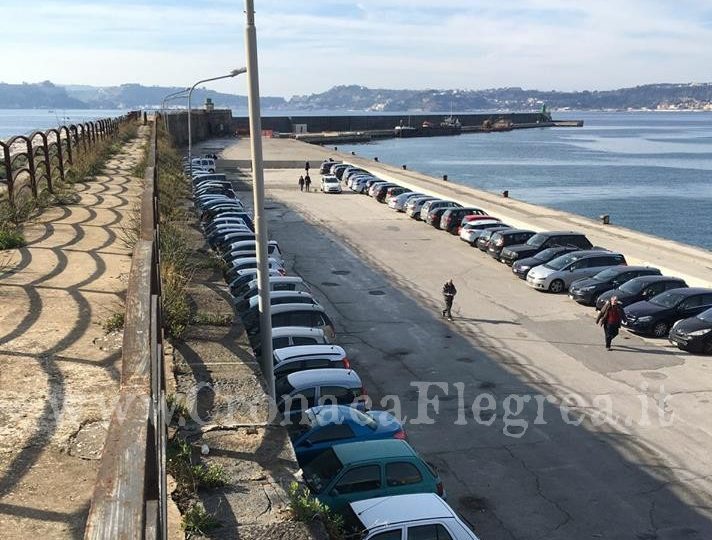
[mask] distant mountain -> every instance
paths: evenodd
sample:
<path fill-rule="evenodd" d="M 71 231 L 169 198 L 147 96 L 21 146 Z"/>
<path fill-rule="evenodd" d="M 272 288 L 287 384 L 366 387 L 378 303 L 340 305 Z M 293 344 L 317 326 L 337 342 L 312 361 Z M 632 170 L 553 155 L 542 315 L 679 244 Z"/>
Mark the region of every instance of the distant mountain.
<path fill-rule="evenodd" d="M 0 109 L 46 108 L 85 108 L 85 104 L 81 101 L 68 95 L 66 89 L 60 86 L 55 85 L 49 81 L 33 84 L 24 83 L 20 84 L 12 84 L 0 83 Z"/>
<path fill-rule="evenodd" d="M 615 110 L 638 109 L 665 110 L 712 110 L 712 83 L 690 83 L 686 84 L 653 84 L 613 90 L 569 92 L 528 90 L 516 87 L 479 90 L 442 90 L 374 89 L 355 85 L 334 87 L 324 92 L 307 95 L 297 95 L 287 100 L 281 97 L 261 97 L 262 107 L 267 110 L 304 111 L 325 110 L 386 112 L 403 111 L 443 112 L 451 110 L 460 112 L 488 110 L 519 111 L 539 110 L 544 105 L 553 110 Z M 181 89 L 178 87 L 146 86 L 137 84 L 103 87 L 76 85 L 57 85 L 46 81 L 38 84 L 0 84 L 0 108 L 129 109 L 159 107 L 164 96 Z M 209 97 L 218 108 L 247 108 L 247 97 L 199 88 L 193 92 L 193 103 L 199 108 Z M 173 106 L 186 104 L 184 99 L 169 102 Z"/>
<path fill-rule="evenodd" d="M 292 96 L 287 105 L 290 109 L 305 110 L 419 111 L 427 112 L 493 110 L 519 111 L 538 110 L 545 104 L 550 109 L 599 110 L 604 109 L 623 110 L 627 109 L 700 110 L 712 110 L 712 83 L 691 83 L 687 84 L 653 84 L 615 90 L 570 92 L 527 90 L 516 87 L 481 90 L 409 90 L 371 89 L 361 86 L 336 86 L 325 92 L 306 96 Z"/>

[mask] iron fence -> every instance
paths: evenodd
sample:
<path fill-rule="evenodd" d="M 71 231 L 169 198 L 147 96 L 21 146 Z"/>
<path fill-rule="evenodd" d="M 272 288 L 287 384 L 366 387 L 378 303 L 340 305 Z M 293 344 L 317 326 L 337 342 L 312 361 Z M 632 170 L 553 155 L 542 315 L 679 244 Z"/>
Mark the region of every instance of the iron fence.
<path fill-rule="evenodd" d="M 120 395 L 110 422 L 84 535 L 85 539 L 143 538 L 150 539 L 166 539 L 166 447 L 165 396 L 161 302 L 161 288 L 158 241 L 159 227 L 157 151 L 157 128 L 155 119 L 152 124 L 144 191 L 141 202 L 141 228 L 138 242 L 134 248 L 127 292 L 124 331 L 122 347 L 122 370 Z"/>
<path fill-rule="evenodd" d="M 77 157 L 78 152 L 86 152 L 94 147 L 98 141 L 114 138 L 123 124 L 137 120 L 141 114 L 135 110 L 119 117 L 102 119 L 78 124 L 65 125 L 44 131 L 37 131 L 29 135 L 17 135 L 5 141 L 0 141 L 0 186 L 5 185 L 9 204 L 14 207 L 18 195 L 26 189 L 30 190 L 32 197 L 36 199 L 43 187 L 53 194 L 53 182 L 58 179 L 65 181 L 65 168 L 72 165 Z"/>

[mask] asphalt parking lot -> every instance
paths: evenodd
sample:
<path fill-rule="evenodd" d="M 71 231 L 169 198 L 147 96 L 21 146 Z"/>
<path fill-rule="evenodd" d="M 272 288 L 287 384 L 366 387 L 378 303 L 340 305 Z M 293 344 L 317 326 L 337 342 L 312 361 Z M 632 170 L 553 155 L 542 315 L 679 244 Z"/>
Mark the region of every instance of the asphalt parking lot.
<path fill-rule="evenodd" d="M 604 350 L 602 330 L 594 324 L 593 309 L 577 305 L 565 296 L 555 296 L 531 290 L 500 263 L 446 233 L 392 211 L 368 197 L 345 192 L 339 195 L 298 192 L 298 170 L 266 170 L 270 237 L 279 241 L 291 272 L 305 278 L 337 324 L 338 343 L 345 347 L 377 408 L 402 409 L 411 444 L 441 473 L 450 501 L 485 539 L 584 538 L 712 538 L 710 467 L 711 423 L 706 412 L 710 397 L 710 358 L 684 354 L 663 341 L 643 339 L 622 331 L 611 352 Z M 442 283 L 451 276 L 458 289 L 451 323 L 440 318 Z"/>

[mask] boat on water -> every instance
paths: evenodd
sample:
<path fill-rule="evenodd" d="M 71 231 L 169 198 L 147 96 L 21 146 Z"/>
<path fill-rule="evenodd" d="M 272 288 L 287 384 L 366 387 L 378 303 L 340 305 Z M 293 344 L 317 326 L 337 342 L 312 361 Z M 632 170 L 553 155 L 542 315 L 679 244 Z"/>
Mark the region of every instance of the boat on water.
<path fill-rule="evenodd" d="M 420 127 L 407 126 L 399 125 L 394 128 L 395 136 L 400 138 L 419 137 L 435 136 L 456 135 L 461 133 L 462 127 L 458 119 L 454 119 L 450 116 L 442 121 L 439 125 L 427 120 L 422 123 Z"/>

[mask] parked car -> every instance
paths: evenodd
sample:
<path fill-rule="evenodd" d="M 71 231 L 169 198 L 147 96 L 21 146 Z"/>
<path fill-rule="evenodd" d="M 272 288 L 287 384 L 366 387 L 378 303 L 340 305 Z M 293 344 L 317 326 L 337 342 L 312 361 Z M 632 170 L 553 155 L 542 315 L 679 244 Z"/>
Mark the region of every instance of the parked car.
<path fill-rule="evenodd" d="M 441 200 L 437 198 L 432 196 L 425 196 L 421 197 L 417 197 L 409 200 L 406 207 L 406 214 L 410 217 L 419 221 L 420 217 L 420 213 L 422 208 L 425 203 L 430 201 Z"/>
<path fill-rule="evenodd" d="M 440 206 L 436 208 L 431 208 L 428 213 L 426 218 L 426 222 L 430 225 L 436 228 L 440 228 L 441 219 L 443 214 L 447 211 L 454 208 L 459 208 L 455 206 Z"/>
<path fill-rule="evenodd" d="M 325 193 L 341 193 L 342 189 L 340 181 L 334 176 L 332 175 L 322 176 L 320 190 Z"/>
<path fill-rule="evenodd" d="M 468 243 L 474 247 L 477 239 L 485 229 L 499 228 L 501 230 L 511 228 L 510 226 L 492 218 L 491 220 L 480 220 L 466 223 L 459 228 L 459 235 L 460 239 Z"/>
<path fill-rule="evenodd" d="M 372 411 L 363 412 L 355 408 L 345 405 L 324 405 L 310 408 L 304 413 L 305 423 L 291 425 L 287 427 L 299 465 L 304 467 L 325 450 L 337 444 L 372 440 L 389 439 L 406 439 L 406 433 L 401 423 L 391 414 L 385 411 Z"/>
<path fill-rule="evenodd" d="M 391 199 L 388 203 L 388 207 L 393 209 L 399 212 L 405 212 L 407 202 L 412 198 L 425 196 L 421 193 L 411 192 L 405 192 Z"/>
<path fill-rule="evenodd" d="M 571 231 L 556 231 L 554 232 L 543 232 L 535 234 L 524 243 L 517 245 L 511 245 L 502 250 L 500 260 L 511 266 L 517 259 L 530 257 L 543 250 L 551 247 L 568 246 L 575 247 L 581 250 L 591 249 L 593 246 L 584 234 Z"/>
<path fill-rule="evenodd" d="M 712 309 L 709 309 L 697 315 L 677 322 L 673 326 L 669 334 L 669 341 L 680 349 L 697 353 L 712 354 Z"/>
<path fill-rule="evenodd" d="M 350 503 L 355 501 L 390 495 L 418 493 L 435 493 L 444 497 L 444 489 L 438 475 L 418 455 L 406 441 L 391 439 L 357 442 L 335 445 L 318 455 L 303 470 L 305 482 L 316 498 L 337 513 L 345 511 Z"/>
<path fill-rule="evenodd" d="M 341 180 L 343 175 L 346 170 L 352 167 L 352 165 L 343 163 L 331 167 L 330 173 L 334 175 Z"/>
<path fill-rule="evenodd" d="M 242 273 L 240 272 L 248 269 L 253 269 L 257 267 L 257 257 L 240 257 L 227 261 L 228 265 L 224 273 L 227 282 L 231 282 L 236 277 Z M 268 266 L 270 270 L 277 270 L 282 275 L 286 275 L 286 271 L 280 262 L 275 259 L 268 259 Z"/>
<path fill-rule="evenodd" d="M 257 270 L 256 268 L 253 268 L 242 271 L 240 275 L 236 277 L 230 282 L 229 281 L 228 286 L 233 297 L 235 296 L 235 291 L 239 290 L 246 284 L 254 280 L 256 276 Z M 269 277 L 271 278 L 277 276 L 282 277 L 282 275 L 276 270 L 269 270 Z"/>
<path fill-rule="evenodd" d="M 464 217 L 472 215 L 479 215 L 484 216 L 488 214 L 482 209 L 471 207 L 451 207 L 442 214 L 439 225 L 439 228 L 448 232 L 454 235 L 459 233 L 459 229 L 462 224 L 462 221 Z"/>
<path fill-rule="evenodd" d="M 480 234 L 475 238 L 474 246 L 481 250 L 485 252 L 488 250 L 490 241 L 492 236 L 497 232 L 507 230 L 511 230 L 512 228 L 505 224 L 501 224 L 500 226 L 483 229 Z M 463 227 L 465 226 L 463 223 Z"/>
<path fill-rule="evenodd" d="M 331 174 L 332 167 L 342 163 L 340 161 L 336 161 L 330 160 L 329 161 L 325 161 L 321 163 L 319 171 L 321 175 L 330 174 Z"/>
<path fill-rule="evenodd" d="M 369 172 L 359 167 L 352 166 L 344 170 L 340 179 L 345 182 L 349 181 L 351 177 L 362 174 L 370 174 Z"/>
<path fill-rule="evenodd" d="M 575 280 L 590 277 L 609 267 L 627 264 L 625 258 L 621 253 L 593 250 L 585 250 L 583 251 L 575 251 L 558 257 L 543 265 L 532 268 L 526 276 L 526 284 L 538 290 L 559 293 L 567 290 Z"/>
<path fill-rule="evenodd" d="M 311 292 L 309 286 L 305 283 L 301 277 L 295 276 L 274 276 L 269 278 L 269 285 L 270 291 L 298 291 Z M 252 279 L 233 293 L 236 307 L 242 302 L 248 302 L 251 297 L 257 296 L 258 292 L 258 279 Z M 243 306 L 248 308 L 248 303 Z"/>
<path fill-rule="evenodd" d="M 661 293 L 671 289 L 684 288 L 688 286 L 685 281 L 680 278 L 667 276 L 652 275 L 633 278 L 612 291 L 605 292 L 599 295 L 596 301 L 596 309 L 600 310 L 605 302 L 613 296 L 617 297 L 618 301 L 624 307 L 643 300 L 648 300 Z"/>
<path fill-rule="evenodd" d="M 651 275 L 661 275 L 660 270 L 656 268 L 643 266 L 626 266 L 622 267 L 613 267 L 602 271 L 589 278 L 574 281 L 569 288 L 569 296 L 577 302 L 586 305 L 595 305 L 599 295 L 616 288 L 633 278 Z"/>
<path fill-rule="evenodd" d="M 396 495 L 356 501 L 349 504 L 349 510 L 346 514 L 346 525 L 360 532 L 359 539 L 367 540 L 479 540 L 476 536 L 451 507 L 438 495 L 430 493 Z"/>
<path fill-rule="evenodd" d="M 310 292 L 298 291 L 270 291 L 270 305 L 274 306 L 286 304 L 303 304 L 318 305 L 317 301 Z M 248 306 L 245 312 L 248 313 L 253 310 L 258 310 L 259 296 L 256 295 L 248 300 Z"/>
<path fill-rule="evenodd" d="M 315 369 L 350 369 L 350 362 L 343 347 L 328 344 L 326 345 L 306 345 L 273 350 L 274 370 L 275 381 L 281 379 L 294 372 Z"/>
<path fill-rule="evenodd" d="M 357 373 L 351 369 L 313 369 L 292 373 L 283 378 L 275 381 L 275 392 L 277 408 L 288 423 L 300 423 L 304 421 L 303 413 L 317 405 L 346 405 L 365 409 L 366 392 Z"/>
<path fill-rule="evenodd" d="M 389 203 L 391 199 L 400 195 L 404 193 L 413 193 L 411 189 L 400 186 L 390 186 L 386 191 L 385 195 L 382 197 L 377 197 L 377 200 L 382 203 Z"/>
<path fill-rule="evenodd" d="M 322 329 L 331 342 L 335 337 L 335 328 L 333 323 L 321 305 L 299 304 L 284 304 L 271 307 L 271 311 L 272 327 L 276 328 L 284 326 L 304 326 Z M 243 324 L 248 334 L 252 347 L 259 341 L 260 327 L 259 314 L 256 312 L 252 318 L 243 317 Z"/>
<path fill-rule="evenodd" d="M 272 334 L 272 346 L 273 350 L 299 346 L 312 345 L 328 344 L 329 341 L 322 329 L 303 327 L 295 327 L 282 327 L 273 329 Z M 261 349 L 259 346 L 254 348 L 256 356 L 261 353 Z"/>
<path fill-rule="evenodd" d="M 377 188 L 373 188 L 372 194 L 373 198 L 379 202 L 383 202 L 391 189 L 406 189 L 394 183 L 387 183 L 385 184 L 379 184 Z"/>
<path fill-rule="evenodd" d="M 369 175 L 358 175 L 351 178 L 350 179 L 347 185 L 351 190 L 357 193 L 362 193 L 366 190 L 366 186 L 369 181 L 375 178 L 373 175 L 367 174 Z"/>
<path fill-rule="evenodd" d="M 487 250 L 488 254 L 495 259 L 500 260 L 500 256 L 503 249 L 508 246 L 523 243 L 536 234 L 534 231 L 522 229 L 509 229 L 500 231 L 494 233 L 491 238 Z"/>
<path fill-rule="evenodd" d="M 375 199 L 382 189 L 385 192 L 388 188 L 398 186 L 395 183 L 387 181 L 381 181 L 372 183 L 367 194 Z"/>
<path fill-rule="evenodd" d="M 521 279 L 526 279 L 526 276 L 531 268 L 545 264 L 561 255 L 575 251 L 579 251 L 578 248 L 570 247 L 554 247 L 552 248 L 548 248 L 541 251 L 532 257 L 520 259 L 514 262 L 512 266 L 512 270 L 515 275 Z"/>
<path fill-rule="evenodd" d="M 233 253 L 246 252 L 256 252 L 257 244 L 255 240 L 244 240 L 239 242 L 235 242 L 228 245 L 222 255 L 228 255 Z M 268 256 L 284 263 L 283 255 L 277 241 L 272 240 L 268 242 Z"/>
<path fill-rule="evenodd" d="M 424 205 L 422 206 L 420 216 L 420 221 L 427 222 L 428 215 L 430 211 L 440 207 L 463 207 L 460 204 L 452 201 L 444 200 L 434 200 L 430 201 L 426 201 Z"/>
<path fill-rule="evenodd" d="M 712 308 L 712 288 L 689 288 L 673 289 L 660 294 L 650 299 L 634 303 L 624 308 L 626 316 L 622 323 L 623 327 L 633 332 L 656 337 L 665 337 L 675 322 L 692 317 Z"/>

